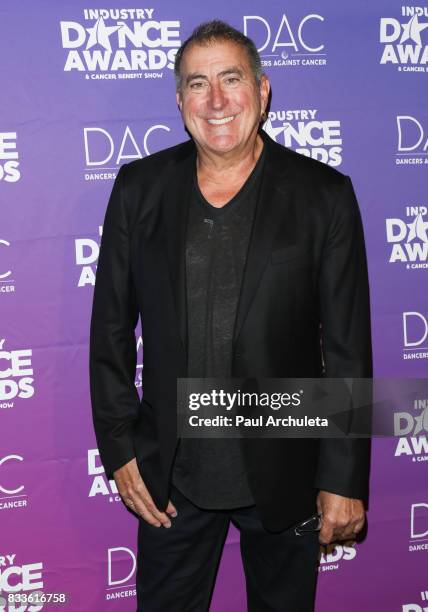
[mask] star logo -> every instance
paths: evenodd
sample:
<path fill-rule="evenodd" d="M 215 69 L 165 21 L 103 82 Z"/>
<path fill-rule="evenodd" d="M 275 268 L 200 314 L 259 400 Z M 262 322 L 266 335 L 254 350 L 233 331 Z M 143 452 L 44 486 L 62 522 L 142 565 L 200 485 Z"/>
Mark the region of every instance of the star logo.
<path fill-rule="evenodd" d="M 428 222 L 424 222 L 423 218 L 420 212 L 412 223 L 407 224 L 409 231 L 406 242 L 409 243 L 417 238 L 422 242 L 428 242 L 427 230 L 428 228 Z"/>
<path fill-rule="evenodd" d="M 415 417 L 415 428 L 413 434 L 413 436 L 415 436 L 421 432 L 423 432 L 427 431 L 428 421 L 428 410 L 426 407 L 424 410 L 419 416 Z"/>
<path fill-rule="evenodd" d="M 272 123 L 271 119 L 268 119 L 265 123 L 263 127 L 264 131 L 277 143 L 276 136 L 284 132 L 287 128 L 289 124 L 284 125 L 277 128 L 275 128 L 272 124 Z"/>
<path fill-rule="evenodd" d="M 89 34 L 86 49 L 90 49 L 97 44 L 101 45 L 105 50 L 110 51 L 112 50 L 109 38 L 112 34 L 120 29 L 123 25 L 115 26 L 106 26 L 103 18 L 99 17 L 92 28 L 85 28 Z"/>
<path fill-rule="evenodd" d="M 419 23 L 418 15 L 413 15 L 407 24 L 402 24 L 403 32 L 400 41 L 402 43 L 410 39 L 417 45 L 420 46 L 422 45 L 421 36 L 421 32 L 427 28 L 428 28 L 428 23 Z"/>

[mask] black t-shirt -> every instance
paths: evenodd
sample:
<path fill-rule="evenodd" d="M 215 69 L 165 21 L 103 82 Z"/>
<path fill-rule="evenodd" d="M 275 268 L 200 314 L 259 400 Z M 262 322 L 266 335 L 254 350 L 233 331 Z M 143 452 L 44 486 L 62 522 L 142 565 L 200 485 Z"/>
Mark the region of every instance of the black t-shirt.
<path fill-rule="evenodd" d="M 188 377 L 231 377 L 232 341 L 236 312 L 258 193 L 262 175 L 265 154 L 263 150 L 250 176 L 237 194 L 221 208 L 214 207 L 206 201 L 198 186 L 196 171 L 189 209 L 186 243 L 186 270 L 188 329 Z M 179 444 L 173 470 L 173 483 L 186 496 L 197 505 L 204 508 L 219 509 L 238 507 L 255 504 L 249 487 L 239 439 L 188 439 L 182 438 Z"/>

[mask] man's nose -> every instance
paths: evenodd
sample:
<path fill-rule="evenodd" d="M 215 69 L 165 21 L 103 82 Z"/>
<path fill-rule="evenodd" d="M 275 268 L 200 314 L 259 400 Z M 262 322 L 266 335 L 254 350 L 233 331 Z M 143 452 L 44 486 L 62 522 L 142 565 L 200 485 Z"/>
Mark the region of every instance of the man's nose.
<path fill-rule="evenodd" d="M 210 104 L 213 109 L 219 110 L 224 107 L 226 99 L 224 92 L 219 84 L 212 84 L 210 87 Z"/>

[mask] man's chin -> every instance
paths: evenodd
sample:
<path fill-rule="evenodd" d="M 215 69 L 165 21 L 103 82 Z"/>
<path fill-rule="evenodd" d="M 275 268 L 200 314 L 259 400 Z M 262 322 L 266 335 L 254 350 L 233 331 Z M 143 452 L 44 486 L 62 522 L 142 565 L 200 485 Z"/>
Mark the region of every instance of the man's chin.
<path fill-rule="evenodd" d="M 218 154 L 225 154 L 239 148 L 239 140 L 234 136 L 224 135 L 220 135 L 216 137 L 211 137 L 201 144 L 202 148 Z"/>

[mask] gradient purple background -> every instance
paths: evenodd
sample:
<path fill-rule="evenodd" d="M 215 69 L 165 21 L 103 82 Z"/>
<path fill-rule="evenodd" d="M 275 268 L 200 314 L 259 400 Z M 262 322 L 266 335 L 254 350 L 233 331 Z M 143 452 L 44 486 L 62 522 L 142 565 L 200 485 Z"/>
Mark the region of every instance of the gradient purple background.
<path fill-rule="evenodd" d="M 18 3 L 7 0 L 0 6 L 0 133 L 16 131 L 21 179 L 13 184 L 0 179 L 0 238 L 11 245 L 0 249 L 0 272 L 11 269 L 14 292 L 0 293 L 0 336 L 6 351 L 32 349 L 34 396 L 28 399 L 14 398 L 12 407 L 0 407 L 0 504 L 25 499 L 27 506 L 0 510 L 0 589 L 3 555 L 16 554 L 16 566 L 41 562 L 44 591 L 67 592 L 71 600 L 65 609 L 84 612 L 136 609 L 134 596 L 106 601 L 106 594 L 135 589 L 135 572 L 118 588 L 108 582 L 107 549 L 122 547 L 135 552 L 137 521 L 112 494 L 88 496 L 95 476 L 88 475 L 88 450 L 96 448 L 91 419 L 88 380 L 88 337 L 93 285 L 77 286 L 82 267 L 76 264 L 75 240 L 90 239 L 97 242 L 113 180 L 85 181 L 84 128 L 100 128 L 112 135 L 116 153 L 127 125 L 143 153 L 143 137 L 152 126 L 163 125 L 148 137 L 150 153 L 186 139 L 176 106 L 172 71 L 164 68 L 159 79 L 93 80 L 78 71 L 63 72 L 67 53 L 61 46 L 60 21 L 75 21 L 92 28 L 94 20 L 84 22 L 82 9 L 135 7 L 110 0 Z M 335 0 L 288 2 L 216 2 L 216 12 L 204 4 L 166 1 L 147 4 L 154 9 L 153 20 L 179 20 L 181 42 L 200 21 L 220 17 L 243 30 L 244 15 L 261 16 L 270 24 L 273 40 L 284 13 L 297 40 L 298 25 L 306 15 L 319 14 L 325 20 L 309 19 L 301 30 L 309 45 L 325 44 L 326 66 L 266 67 L 273 91 L 271 110 L 317 109 L 319 120 L 340 120 L 343 160 L 338 169 L 352 177 L 364 221 L 370 274 L 375 372 L 378 377 L 427 377 L 428 359 L 403 360 L 403 312 L 417 311 L 428 319 L 427 269 L 406 269 L 405 263 L 388 263 L 391 246 L 386 243 L 385 218 L 399 218 L 411 222 L 405 215 L 405 206 L 428 206 L 426 165 L 397 165 L 397 114 L 417 117 L 428 138 L 427 74 L 398 71 L 397 66 L 380 64 L 383 47 L 379 40 L 380 17 L 393 17 L 405 24 L 410 17 L 401 17 L 401 3 L 394 0 L 348 4 Z M 428 550 L 409 552 L 411 505 L 421 503 L 420 532 L 428 528 L 427 455 L 395 457 L 396 440 L 375 440 L 373 447 L 368 537 L 351 552 L 338 548 L 332 557 L 341 559 L 321 563 L 316 608 L 318 612 L 391 612 L 413 602 L 423 608 Z M 231 527 L 223 555 L 211 610 L 225 612 L 246 610 L 238 531 Z M 113 578 L 129 574 L 131 556 L 126 552 L 116 553 Z M 264 31 L 260 21 L 248 31 L 260 46 Z M 105 142 L 91 140 L 91 154 L 102 156 Z M 24 486 L 17 495 L 3 492 Z M 425 45 L 428 41 L 427 29 L 420 34 Z M 0 372 L 8 367 L 8 361 L 0 361 Z M 2 461 L 13 454 L 23 459 Z M 285 29 L 280 40 L 290 39 Z M 104 475 L 97 476 L 108 487 Z M 115 51 L 115 34 L 110 36 Z"/>

